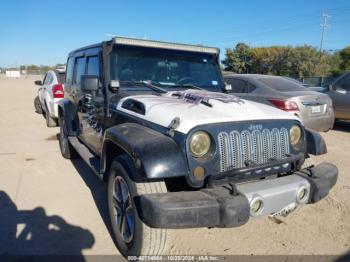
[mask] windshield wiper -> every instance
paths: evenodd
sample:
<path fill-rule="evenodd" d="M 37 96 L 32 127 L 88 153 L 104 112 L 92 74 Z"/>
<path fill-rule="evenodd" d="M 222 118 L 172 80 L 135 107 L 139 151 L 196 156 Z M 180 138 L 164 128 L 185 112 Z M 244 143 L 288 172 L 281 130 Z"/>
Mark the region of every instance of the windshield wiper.
<path fill-rule="evenodd" d="M 167 92 L 166 90 L 160 87 L 153 84 L 152 83 L 151 81 L 132 81 L 126 80 L 128 81 L 120 81 L 119 80 L 120 84 L 125 84 L 135 86 L 142 87 L 146 87 L 158 93 L 162 94 Z"/>
<path fill-rule="evenodd" d="M 172 88 L 187 88 L 200 90 L 204 90 L 204 89 L 195 85 L 191 84 L 178 84 L 170 86 Z"/>

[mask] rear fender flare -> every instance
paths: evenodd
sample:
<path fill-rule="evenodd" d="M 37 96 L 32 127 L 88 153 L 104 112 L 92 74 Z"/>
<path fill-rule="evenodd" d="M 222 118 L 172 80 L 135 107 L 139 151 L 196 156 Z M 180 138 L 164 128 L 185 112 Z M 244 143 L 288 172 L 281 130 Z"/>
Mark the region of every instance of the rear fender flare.
<path fill-rule="evenodd" d="M 75 136 L 77 135 L 78 125 L 79 127 L 78 122 L 76 106 L 68 99 L 64 98 L 58 102 L 58 114 L 59 118 L 63 118 L 65 121 L 67 130 L 67 134 L 70 136 Z"/>

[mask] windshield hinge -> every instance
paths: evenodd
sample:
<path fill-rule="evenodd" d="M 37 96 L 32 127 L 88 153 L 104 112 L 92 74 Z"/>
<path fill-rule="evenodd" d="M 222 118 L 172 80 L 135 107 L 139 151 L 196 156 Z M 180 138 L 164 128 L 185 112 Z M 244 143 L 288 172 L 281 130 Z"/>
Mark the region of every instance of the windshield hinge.
<path fill-rule="evenodd" d="M 179 127 L 180 123 L 180 119 L 179 117 L 175 117 L 171 122 L 169 126 L 168 127 L 169 130 L 168 130 L 167 134 L 172 137 L 174 136 L 175 132 L 175 130 Z"/>

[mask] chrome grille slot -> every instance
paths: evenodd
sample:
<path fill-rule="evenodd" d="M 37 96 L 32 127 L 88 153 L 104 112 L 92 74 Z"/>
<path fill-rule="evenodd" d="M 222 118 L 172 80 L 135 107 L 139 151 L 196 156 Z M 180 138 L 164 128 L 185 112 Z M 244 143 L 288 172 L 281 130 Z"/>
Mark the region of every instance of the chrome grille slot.
<path fill-rule="evenodd" d="M 241 133 L 242 149 L 241 153 L 242 155 L 243 161 L 242 166 L 244 165 L 245 161 L 250 160 L 251 156 L 251 141 L 250 132 L 246 130 Z"/>
<path fill-rule="evenodd" d="M 234 163 L 237 163 L 237 166 L 241 166 L 242 164 L 242 158 L 241 151 L 242 153 L 240 141 L 240 136 L 239 132 L 235 131 L 233 131 L 230 134 L 231 155 L 232 154 L 231 160 L 232 158 L 231 166 L 233 162 Z"/>
<path fill-rule="evenodd" d="M 229 147 L 229 138 L 227 133 L 223 132 L 220 132 L 218 136 L 219 143 L 220 157 L 220 170 L 225 171 L 231 166 L 231 159 L 230 155 L 231 155 Z"/>
<path fill-rule="evenodd" d="M 289 131 L 285 128 L 278 129 L 274 128 L 270 130 L 266 128 L 262 130 L 254 130 L 251 132 L 247 130 L 239 131 L 233 131 L 229 133 L 225 132 L 220 132 L 218 136 L 220 159 L 220 170 L 221 172 L 237 168 L 245 167 L 246 161 L 251 161 L 257 164 L 261 164 L 265 163 L 271 159 L 283 159 L 290 152 L 289 141 Z"/>

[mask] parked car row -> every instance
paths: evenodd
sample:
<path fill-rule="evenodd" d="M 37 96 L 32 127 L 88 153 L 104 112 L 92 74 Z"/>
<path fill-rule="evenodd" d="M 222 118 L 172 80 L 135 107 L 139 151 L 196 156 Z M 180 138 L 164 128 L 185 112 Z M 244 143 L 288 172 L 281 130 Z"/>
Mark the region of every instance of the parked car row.
<path fill-rule="evenodd" d="M 283 77 L 253 74 L 233 74 L 224 76 L 226 82 L 231 85 L 232 90 L 228 90 L 241 98 L 273 106 L 295 115 L 300 118 L 304 125 L 308 128 L 318 131 L 327 131 L 333 127 L 334 121 L 334 114 L 332 102 L 328 95 L 322 94 L 318 92 L 308 90 L 301 84 L 295 81 Z"/>
<path fill-rule="evenodd" d="M 320 118 L 322 122 L 332 123 L 332 104 L 327 96 L 300 90 L 287 91 L 287 87 L 297 88 L 286 80 L 265 76 L 231 76 L 226 79 L 232 86 L 225 85 L 218 61 L 220 51 L 216 48 L 120 37 L 72 51 L 68 56 L 64 89 L 64 98 L 59 97 L 57 116 L 60 128 L 59 145 L 63 158 L 72 159 L 80 156 L 99 178 L 107 183 L 108 210 L 116 245 L 123 256 L 166 254 L 169 236 L 168 228 L 219 227 L 235 227 L 244 225 L 250 218 L 268 215 L 285 216 L 300 206 L 317 202 L 325 197 L 337 181 L 338 171 L 336 166 L 325 162 L 316 166 L 305 166 L 305 160 L 312 155 L 321 155 L 327 152 L 325 141 L 316 131 L 307 128 L 304 124 L 315 126 L 310 117 Z M 49 112 L 49 99 L 41 95 L 45 112 Z M 322 129 L 327 130 L 332 125 L 321 123 Z M 264 99 L 258 101 L 251 98 L 260 96 Z M 43 86 L 53 84 L 44 80 Z M 233 92 L 246 97 L 234 96 Z"/>
<path fill-rule="evenodd" d="M 310 90 L 311 90 L 327 94 L 332 99 L 335 116 L 336 119 L 343 120 L 350 120 L 350 102 L 349 104 L 350 98 L 350 72 L 346 72 L 334 79 L 330 79 L 325 82 L 322 86 L 314 86 L 302 83 L 305 86 Z"/>
<path fill-rule="evenodd" d="M 58 125 L 58 104 L 60 100 L 64 98 L 65 68 L 57 69 L 53 71 L 48 71 L 45 75 L 42 81 L 40 80 L 35 81 L 35 84 L 39 86 L 38 94 L 34 101 L 36 112 L 43 114 L 46 120 L 46 125 L 49 127 L 54 127 Z"/>

